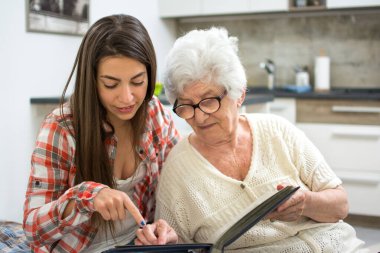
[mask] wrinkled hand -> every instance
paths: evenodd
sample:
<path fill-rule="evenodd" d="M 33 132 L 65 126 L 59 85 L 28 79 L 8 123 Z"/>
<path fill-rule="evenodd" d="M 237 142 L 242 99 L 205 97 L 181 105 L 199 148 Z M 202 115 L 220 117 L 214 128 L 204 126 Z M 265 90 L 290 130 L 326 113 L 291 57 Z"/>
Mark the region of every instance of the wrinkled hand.
<path fill-rule="evenodd" d="M 139 211 L 128 196 L 127 194 L 121 191 L 109 188 L 104 188 L 98 192 L 94 199 L 94 206 L 96 211 L 100 213 L 104 220 L 110 220 L 114 221 L 119 220 L 124 220 L 126 217 L 126 208 L 134 218 L 139 225 L 143 219 Z"/>
<path fill-rule="evenodd" d="M 142 228 L 137 230 L 136 235 L 137 235 L 137 239 L 135 239 L 135 244 L 138 245 L 159 245 L 171 243 L 177 243 L 178 241 L 178 237 L 175 231 L 169 226 L 165 220 L 160 219 L 153 223 L 154 224 L 149 224 Z"/>
<path fill-rule="evenodd" d="M 266 218 L 271 220 L 290 221 L 295 221 L 299 219 L 303 214 L 305 208 L 306 192 L 305 190 L 299 189 L 287 200 L 282 204 L 274 211 L 266 216 Z M 286 186 L 280 185 L 278 185 L 276 190 L 280 190 L 284 188 Z"/>

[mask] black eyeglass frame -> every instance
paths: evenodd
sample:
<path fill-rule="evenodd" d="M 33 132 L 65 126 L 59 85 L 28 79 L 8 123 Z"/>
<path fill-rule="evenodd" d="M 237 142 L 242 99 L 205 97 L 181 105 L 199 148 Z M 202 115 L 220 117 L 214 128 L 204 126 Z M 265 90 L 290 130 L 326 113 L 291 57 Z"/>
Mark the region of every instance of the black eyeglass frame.
<path fill-rule="evenodd" d="M 195 109 L 198 108 L 204 113 L 209 114 L 216 112 L 220 109 L 221 105 L 221 100 L 227 95 L 227 91 L 225 90 L 221 95 L 213 97 L 208 97 L 201 100 L 196 104 L 181 104 L 177 105 L 178 101 L 177 99 L 176 99 L 172 109 L 175 114 L 182 118 L 181 116 L 177 114 L 176 109 L 182 106 L 189 106 L 193 107 L 193 116 L 187 119 L 194 117 L 195 113 Z M 214 111 L 210 113 L 206 112 L 201 109 L 200 105 L 204 100 L 215 99 L 217 100 L 219 104 L 218 108 Z"/>

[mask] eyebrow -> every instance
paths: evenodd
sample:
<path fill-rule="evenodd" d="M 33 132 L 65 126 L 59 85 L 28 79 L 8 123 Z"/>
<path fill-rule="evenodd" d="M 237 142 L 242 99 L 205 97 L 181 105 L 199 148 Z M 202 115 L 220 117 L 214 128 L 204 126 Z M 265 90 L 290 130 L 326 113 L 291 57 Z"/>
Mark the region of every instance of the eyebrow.
<path fill-rule="evenodd" d="M 120 80 L 122 79 L 118 78 L 108 75 L 101 75 L 100 78 L 104 78 L 117 81 L 122 81 Z M 132 77 L 131 80 L 142 76 L 147 73 L 144 71 L 142 72 L 141 72 Z"/>
<path fill-rule="evenodd" d="M 200 99 L 203 99 L 211 97 L 217 97 L 212 95 L 213 91 L 210 90 L 208 91 L 201 96 L 205 96 L 202 98 Z M 186 100 L 184 101 L 188 100 L 193 101 L 192 98 L 190 98 L 178 97 L 177 100 Z"/>

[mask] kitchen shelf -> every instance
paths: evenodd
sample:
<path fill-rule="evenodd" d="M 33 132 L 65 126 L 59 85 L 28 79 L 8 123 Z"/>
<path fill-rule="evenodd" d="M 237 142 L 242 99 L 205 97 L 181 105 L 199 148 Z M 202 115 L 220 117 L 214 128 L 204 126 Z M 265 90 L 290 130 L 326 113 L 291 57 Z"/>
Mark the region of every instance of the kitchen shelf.
<path fill-rule="evenodd" d="M 30 99 L 30 103 L 33 104 L 59 104 L 60 102 L 61 97 L 33 97 L 31 98 Z"/>
<path fill-rule="evenodd" d="M 301 7 L 297 7 L 291 6 L 293 7 L 289 7 L 289 11 L 293 12 L 297 12 L 312 11 L 323 11 L 327 9 L 326 6 L 309 6 Z"/>
<path fill-rule="evenodd" d="M 296 4 L 297 0 L 289 0 L 289 11 L 292 12 L 296 12 L 315 11 L 322 11 L 327 9 L 326 5 L 326 1 L 324 0 L 319 1 L 319 4 L 317 5 L 308 4 L 309 1 L 306 0 L 306 6 L 296 6 Z"/>

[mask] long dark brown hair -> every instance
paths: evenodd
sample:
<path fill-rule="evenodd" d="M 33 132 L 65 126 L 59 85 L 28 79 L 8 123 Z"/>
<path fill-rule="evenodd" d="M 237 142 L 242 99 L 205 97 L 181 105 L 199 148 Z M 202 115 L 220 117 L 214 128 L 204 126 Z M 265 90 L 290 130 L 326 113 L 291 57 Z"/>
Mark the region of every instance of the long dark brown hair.
<path fill-rule="evenodd" d="M 116 187 L 110 162 L 105 143 L 105 139 L 110 133 L 105 130 L 104 126 L 105 122 L 113 129 L 112 125 L 107 121 L 105 109 L 100 102 L 97 90 L 97 68 L 101 59 L 108 56 L 124 56 L 132 58 L 140 62 L 146 66 L 148 77 L 148 84 L 147 93 L 143 103 L 131 121 L 133 132 L 132 141 L 135 153 L 130 155 L 137 157 L 137 149 L 140 138 L 144 131 L 148 104 L 153 95 L 156 79 L 156 58 L 154 48 L 148 32 L 140 21 L 132 16 L 119 14 L 108 16 L 100 19 L 90 27 L 83 39 L 76 57 L 75 62 L 61 97 L 61 112 L 63 116 L 63 106 L 69 85 L 76 70 L 75 86 L 70 99 L 70 103 L 74 131 L 70 133 L 75 137 L 76 143 L 75 163 L 76 167 L 75 184 L 85 181 L 93 181 L 107 185 L 112 188 Z"/>

